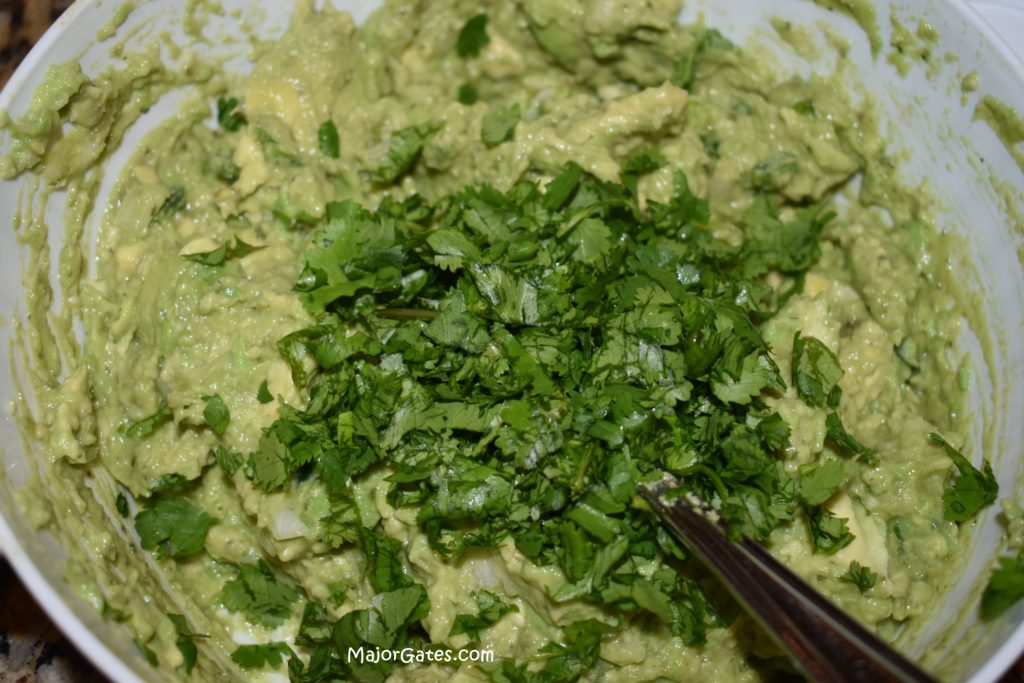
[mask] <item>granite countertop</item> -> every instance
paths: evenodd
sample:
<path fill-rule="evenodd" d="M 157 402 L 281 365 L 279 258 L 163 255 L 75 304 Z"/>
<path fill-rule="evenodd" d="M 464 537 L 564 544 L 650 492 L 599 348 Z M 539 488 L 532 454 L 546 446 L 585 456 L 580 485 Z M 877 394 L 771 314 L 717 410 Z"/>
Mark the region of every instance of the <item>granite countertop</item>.
<path fill-rule="evenodd" d="M 0 683 L 98 683 L 106 680 L 82 656 L 36 604 L 6 562 L 0 559 Z M 0 88 L 6 82 L 17 65 L 52 22 L 71 4 L 73 0 L 0 0 Z M 1000 683 L 1024 683 L 1024 661 L 1022 659 Z"/>

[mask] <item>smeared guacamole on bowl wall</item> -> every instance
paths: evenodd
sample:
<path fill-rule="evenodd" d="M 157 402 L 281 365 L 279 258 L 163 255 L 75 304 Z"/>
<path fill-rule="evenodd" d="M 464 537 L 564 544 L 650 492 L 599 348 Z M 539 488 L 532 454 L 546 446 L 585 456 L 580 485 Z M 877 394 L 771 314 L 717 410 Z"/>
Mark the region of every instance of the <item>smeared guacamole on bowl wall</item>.
<path fill-rule="evenodd" d="M 359 27 L 343 12 L 300 7 L 280 41 L 258 46 L 255 67 L 245 79 L 223 78 L 195 63 L 188 73 L 203 92 L 141 143 L 116 185 L 102 218 L 93 276 L 81 274 L 81 252 L 62 255 L 63 282 L 86 331 L 80 354 L 65 344 L 63 366 L 44 350 L 72 333 L 70 322 L 33 338 L 41 413 L 28 428 L 46 446 L 46 467 L 30 491 L 51 501 L 35 515 L 70 540 L 69 578 L 108 618 L 125 622 L 162 675 L 207 680 L 287 675 L 294 681 L 758 681 L 789 669 L 781 654 L 695 560 L 657 524 L 635 487 L 669 472 L 857 618 L 896 643 L 922 624 L 957 571 L 971 516 L 996 493 L 968 496 L 953 483 L 963 378 L 954 344 L 960 318 L 949 283 L 944 241 L 932 228 L 922 192 L 901 186 L 868 102 L 856 104 L 835 79 L 780 80 L 767 62 L 711 28 L 678 26 L 679 1 L 478 3 L 394 0 Z M 73 65 L 52 70 L 28 116 L 9 125 L 14 144 L 0 168 L 6 176 L 28 171 L 84 197 L 97 190 L 89 171 L 132 120 L 175 81 L 153 53 L 131 59 L 127 71 L 89 80 Z M 412 662 L 359 660 L 351 654 L 405 649 Z M 494 661 L 457 661 L 468 649 L 493 653 Z M 984 486 L 995 483 L 968 464 L 959 472 Z M 72 125 L 64 138 L 53 134 L 55 120 Z"/>

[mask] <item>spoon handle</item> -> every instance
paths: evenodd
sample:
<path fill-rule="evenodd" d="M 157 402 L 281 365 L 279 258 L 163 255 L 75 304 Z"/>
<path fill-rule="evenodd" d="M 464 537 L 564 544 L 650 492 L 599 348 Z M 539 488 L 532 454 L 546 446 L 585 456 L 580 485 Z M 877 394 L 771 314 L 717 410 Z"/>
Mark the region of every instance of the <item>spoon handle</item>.
<path fill-rule="evenodd" d="M 667 501 L 662 493 L 670 487 L 661 482 L 650 488 L 641 487 L 640 493 L 660 518 L 719 578 L 739 602 L 783 648 L 800 671 L 811 680 L 823 683 L 934 683 L 934 679 L 834 605 L 774 558 L 759 544 L 745 537 L 737 541 L 730 541 L 718 516 L 706 504 L 692 496 Z"/>

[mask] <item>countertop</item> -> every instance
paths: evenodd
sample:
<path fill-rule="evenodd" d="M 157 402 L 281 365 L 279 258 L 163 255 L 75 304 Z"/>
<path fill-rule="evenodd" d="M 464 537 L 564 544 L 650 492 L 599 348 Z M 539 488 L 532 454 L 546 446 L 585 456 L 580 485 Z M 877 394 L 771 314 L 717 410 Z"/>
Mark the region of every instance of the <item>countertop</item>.
<path fill-rule="evenodd" d="M 102 683 L 106 679 L 93 668 L 51 622 L 27 592 L 6 562 L 0 559 L 0 683 Z M 17 65 L 52 22 L 71 4 L 73 0 L 0 0 L 0 88 L 5 83 Z M 1022 659 L 1000 683 L 1024 683 L 1024 659 Z"/>

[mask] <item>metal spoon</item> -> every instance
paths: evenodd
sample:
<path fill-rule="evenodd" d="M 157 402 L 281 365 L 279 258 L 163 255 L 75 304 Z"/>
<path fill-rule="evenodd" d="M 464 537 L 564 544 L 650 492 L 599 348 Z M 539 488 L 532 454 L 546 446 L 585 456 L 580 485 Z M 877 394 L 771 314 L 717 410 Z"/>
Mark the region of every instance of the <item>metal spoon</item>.
<path fill-rule="evenodd" d="M 668 501 L 664 494 L 679 486 L 673 479 L 667 477 L 652 486 L 640 486 L 640 493 L 683 543 L 713 571 L 738 601 L 785 650 L 796 667 L 810 680 L 825 683 L 936 683 L 934 679 L 834 605 L 770 555 L 762 546 L 746 537 L 734 542 L 727 538 L 723 522 L 706 503 L 692 495 Z"/>

